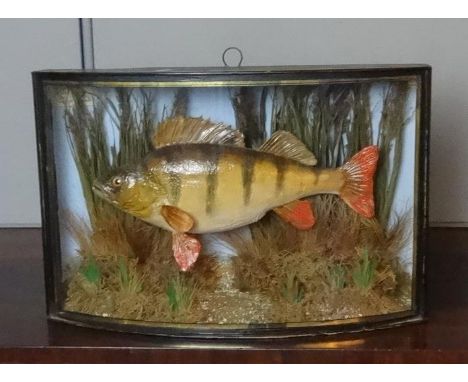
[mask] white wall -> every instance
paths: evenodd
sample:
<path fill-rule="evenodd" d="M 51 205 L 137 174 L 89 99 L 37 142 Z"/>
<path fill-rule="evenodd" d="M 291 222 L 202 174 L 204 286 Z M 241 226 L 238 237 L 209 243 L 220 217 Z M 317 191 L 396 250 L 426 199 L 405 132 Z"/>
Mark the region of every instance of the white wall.
<path fill-rule="evenodd" d="M 46 68 L 79 68 L 81 64 L 78 22 L 75 18 L 70 20 L 0 20 L 0 183 L 0 226 L 40 225 L 40 209 L 36 154 L 35 131 L 31 71 Z"/>
<path fill-rule="evenodd" d="M 431 170 L 431 221 L 446 224 L 468 224 L 468 177 L 464 176 L 464 170 L 468 165 L 467 149 L 468 145 L 468 52 L 465 48 L 468 37 L 468 20 L 212 20 L 107 20 L 94 20 L 94 51 L 96 68 L 167 66 L 221 66 L 221 53 L 227 46 L 236 45 L 244 51 L 244 65 L 380 63 L 426 63 L 433 66 L 433 108 Z M 4 180 L 13 177 L 16 183 L 6 187 L 0 187 L 0 224 L 39 222 L 39 214 L 29 71 L 43 67 L 78 67 L 79 55 L 77 20 L 47 22 L 32 20 L 18 22 L 0 21 L 1 36 L 18 34 L 19 38 L 0 42 L 2 52 L 10 50 L 16 53 L 4 63 L 5 55 L 0 62 L 1 94 L 0 114 L 5 124 L 0 131 L 0 164 L 16 157 L 13 165 L 0 167 L 0 179 Z M 9 94 L 19 79 L 24 82 L 14 99 Z M 30 46 L 29 39 L 42 47 L 37 49 Z M 7 84 L 8 91 L 3 90 L 3 83 Z M 45 45 L 49 39 L 54 42 Z"/>

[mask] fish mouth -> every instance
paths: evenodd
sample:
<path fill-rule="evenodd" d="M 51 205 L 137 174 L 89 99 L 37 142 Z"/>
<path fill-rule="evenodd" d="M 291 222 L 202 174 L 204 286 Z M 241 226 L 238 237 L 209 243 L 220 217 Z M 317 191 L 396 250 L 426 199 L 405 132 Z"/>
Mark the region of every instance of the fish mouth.
<path fill-rule="evenodd" d="M 108 186 L 104 185 L 97 181 L 94 181 L 92 187 L 93 192 L 98 196 L 102 198 L 112 202 L 113 201 L 112 192 Z"/>

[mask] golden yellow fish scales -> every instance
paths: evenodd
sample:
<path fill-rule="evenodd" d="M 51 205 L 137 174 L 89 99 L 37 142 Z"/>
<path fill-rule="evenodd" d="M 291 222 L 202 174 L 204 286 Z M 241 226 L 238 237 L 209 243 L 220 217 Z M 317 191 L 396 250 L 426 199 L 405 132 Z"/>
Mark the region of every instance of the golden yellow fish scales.
<path fill-rule="evenodd" d="M 201 249 L 200 241 L 193 235 L 231 230 L 258 221 L 271 209 L 299 229 L 309 229 L 314 225 L 315 219 L 309 202 L 299 200 L 312 195 L 326 193 L 339 194 L 349 206 L 365 217 L 372 217 L 374 213 L 373 192 L 373 177 L 378 156 L 377 148 L 373 146 L 363 149 L 340 169 L 316 169 L 316 159 L 298 139 L 288 132 L 278 131 L 257 150 L 245 148 L 240 132 L 221 124 L 216 124 L 200 119 L 175 118 L 168 120 L 160 125 L 154 137 L 155 150 L 134 170 L 116 175 L 106 183 L 95 183 L 95 190 L 98 194 L 125 211 L 149 223 L 173 232 L 173 245 L 174 255 L 181 270 L 186 271 L 194 264 Z"/>

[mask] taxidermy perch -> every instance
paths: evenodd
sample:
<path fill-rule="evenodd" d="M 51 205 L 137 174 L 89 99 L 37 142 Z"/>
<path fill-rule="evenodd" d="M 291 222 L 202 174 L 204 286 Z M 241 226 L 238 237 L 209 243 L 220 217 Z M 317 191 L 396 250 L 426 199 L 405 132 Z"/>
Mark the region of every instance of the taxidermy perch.
<path fill-rule="evenodd" d="M 242 133 L 227 126 L 198 118 L 177 117 L 166 120 L 159 125 L 153 138 L 154 149 L 140 164 L 130 171 L 121 171 L 105 182 L 94 182 L 94 192 L 122 210 L 147 222 L 172 232 L 174 256 L 180 269 L 185 272 L 194 264 L 201 250 L 201 243 L 194 234 L 210 233 L 230 230 L 259 221 L 270 209 L 299 230 L 308 230 L 315 224 L 315 218 L 309 201 L 299 199 L 313 195 L 327 193 L 339 195 L 350 207 L 363 216 L 369 218 L 374 217 L 373 178 L 378 157 L 377 146 L 366 147 L 354 156 L 343 167 L 336 169 L 317 169 L 315 156 L 293 135 L 284 131 L 278 131 L 257 150 L 245 148 Z"/>

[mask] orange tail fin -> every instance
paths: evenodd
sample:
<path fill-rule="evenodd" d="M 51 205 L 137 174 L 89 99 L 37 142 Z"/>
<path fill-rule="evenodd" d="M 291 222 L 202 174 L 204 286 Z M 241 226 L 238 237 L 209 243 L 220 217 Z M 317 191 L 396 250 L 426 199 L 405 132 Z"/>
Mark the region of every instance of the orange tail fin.
<path fill-rule="evenodd" d="M 340 168 L 345 174 L 345 183 L 340 193 L 343 200 L 354 210 L 361 215 L 367 218 L 372 218 L 374 214 L 373 179 L 377 164 L 379 154 L 377 146 L 368 146 L 356 154 L 345 164 Z"/>

